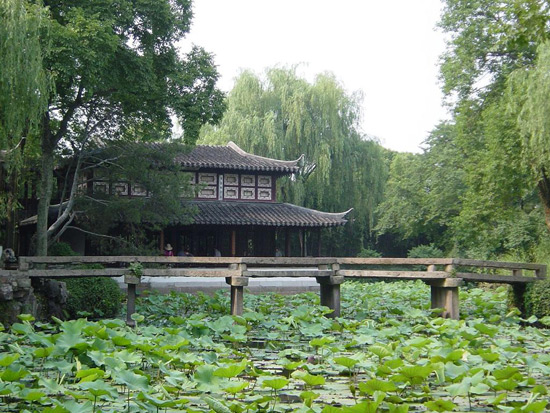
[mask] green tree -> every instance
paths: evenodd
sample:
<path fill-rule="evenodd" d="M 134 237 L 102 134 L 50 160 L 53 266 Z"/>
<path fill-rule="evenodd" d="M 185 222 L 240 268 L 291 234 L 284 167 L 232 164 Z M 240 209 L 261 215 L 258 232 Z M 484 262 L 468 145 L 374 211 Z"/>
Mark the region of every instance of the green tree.
<path fill-rule="evenodd" d="M 550 16 L 548 8 L 544 3 L 534 0 L 476 1 L 446 0 L 440 27 L 449 34 L 446 53 L 442 57 L 441 73 L 443 89 L 453 106 L 456 133 L 453 144 L 458 148 L 466 189 L 462 196 L 460 213 L 452 223 L 452 233 L 455 243 L 463 254 L 481 257 L 494 257 L 512 252 L 516 255 L 529 257 L 528 251 L 532 250 L 542 235 L 536 222 L 542 217 L 536 201 L 536 192 L 545 206 L 544 169 L 535 161 L 544 151 L 543 146 L 536 147 L 533 140 L 522 138 L 530 135 L 527 118 L 533 119 L 525 98 L 528 83 L 535 80 L 528 75 L 538 61 L 539 47 L 548 37 L 547 28 Z M 537 105 L 542 105 L 543 96 L 541 91 Z"/>
<path fill-rule="evenodd" d="M 0 167 L 1 187 L 0 196 L 0 220 L 7 220 L 8 234 L 14 223 L 14 213 L 17 207 L 18 189 L 21 184 L 21 167 L 24 159 L 31 151 L 43 114 L 47 108 L 49 89 L 48 75 L 43 68 L 43 52 L 40 41 L 43 33 L 47 33 L 48 21 L 46 10 L 36 4 L 29 4 L 23 0 L 0 0 Z M 13 241 L 8 239 L 8 245 Z"/>
<path fill-rule="evenodd" d="M 549 168 L 550 162 L 550 82 L 548 78 L 548 72 L 550 68 L 550 44 L 548 41 L 539 46 L 538 55 L 535 66 L 526 70 L 519 70 L 514 73 L 509 83 L 510 87 L 508 96 L 513 104 L 513 113 L 518 115 L 519 125 L 523 138 L 520 142 L 523 150 L 522 161 L 530 167 L 530 177 L 536 184 L 539 196 L 544 209 L 546 225 L 550 231 L 550 172 Z"/>
<path fill-rule="evenodd" d="M 458 105 L 471 99 L 482 99 L 496 89 L 502 90 L 509 74 L 515 69 L 529 65 L 534 61 L 538 44 L 548 37 L 547 29 L 550 16 L 550 11 L 545 3 L 538 0 L 502 0 L 498 1 L 488 0 L 445 0 L 439 27 L 448 34 L 447 49 L 442 57 L 441 70 L 441 77 L 443 81 L 443 91 L 449 96 L 456 96 Z"/>
<path fill-rule="evenodd" d="M 454 247 L 450 229 L 462 206 L 462 198 L 465 188 L 462 164 L 463 159 L 454 141 L 456 137 L 456 126 L 449 123 L 442 123 L 435 128 L 425 142 L 426 147 L 423 154 L 400 153 L 395 155 L 392 161 L 383 201 L 378 208 L 379 218 L 376 229 L 381 234 L 394 233 L 408 249 L 409 244 L 416 245 L 420 243 L 435 243 L 441 248 L 450 250 Z"/>
<path fill-rule="evenodd" d="M 142 190 L 147 191 L 148 196 L 128 197 L 94 191 L 93 196 L 89 196 L 85 191 L 76 195 L 73 215 L 78 214 L 78 227 L 72 226 L 70 219 L 59 234 L 66 229 L 71 229 L 84 232 L 90 235 L 94 249 L 104 255 L 147 255 L 158 252 L 158 240 L 152 235 L 169 225 L 177 223 L 186 224 L 190 223 L 190 208 L 185 208 L 181 202 L 181 196 L 191 193 L 192 189 L 189 183 L 189 176 L 175 160 L 178 154 L 187 152 L 190 148 L 175 142 L 156 143 L 152 144 L 129 142 L 123 145 L 112 145 L 89 152 L 82 162 L 83 176 L 93 171 L 95 179 L 113 182 L 124 182 L 131 185 L 139 184 Z"/>
<path fill-rule="evenodd" d="M 294 69 L 273 68 L 266 71 L 265 80 L 248 71 L 240 75 L 228 97 L 228 108 L 219 127 L 204 127 L 200 143 L 224 144 L 231 139 L 246 150 L 259 155 L 282 159 L 295 159 L 304 153 L 306 162 L 301 172 L 293 182 L 282 180 L 280 200 L 317 209 L 336 212 L 354 208 L 355 223 L 350 223 L 340 230 L 333 230 L 323 244 L 333 246 L 332 254 L 343 254 L 345 247 L 347 254 L 355 254 L 374 237 L 371 233 L 375 218 L 374 209 L 381 199 L 386 175 L 385 151 L 375 142 L 368 139 L 359 132 L 360 108 L 360 95 L 347 93 L 331 74 L 318 75 L 312 84 L 297 75 Z M 334 241 L 339 238 L 348 240 L 341 243 Z"/>
<path fill-rule="evenodd" d="M 182 56 L 175 44 L 189 31 L 192 15 L 191 0 L 148 0 L 136 2 L 130 0 L 98 2 L 72 0 L 67 2 L 47 1 L 51 25 L 48 51 L 43 67 L 52 76 L 55 87 L 49 98 L 49 106 L 42 119 L 40 135 L 41 157 L 42 161 L 37 230 L 37 254 L 46 255 L 48 241 L 70 219 L 76 191 L 76 184 L 66 191 L 68 201 L 55 223 L 48 227 L 48 212 L 52 196 L 54 157 L 58 151 L 68 151 L 76 155 L 84 151 L 90 142 L 105 143 L 123 137 L 133 140 L 162 139 L 170 136 L 173 117 L 177 118 L 182 126 L 184 142 L 193 144 L 203 123 L 218 121 L 223 111 L 223 95 L 215 86 L 218 76 L 211 55 L 197 47 Z"/>

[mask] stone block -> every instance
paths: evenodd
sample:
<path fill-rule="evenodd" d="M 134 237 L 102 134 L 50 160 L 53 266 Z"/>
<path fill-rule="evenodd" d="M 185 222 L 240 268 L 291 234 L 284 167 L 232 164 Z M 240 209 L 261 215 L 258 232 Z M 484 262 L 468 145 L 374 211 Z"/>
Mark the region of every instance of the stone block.
<path fill-rule="evenodd" d="M 25 289 L 30 289 L 31 287 L 31 279 L 26 277 L 21 277 L 16 280 L 16 281 L 18 288 Z"/>
<path fill-rule="evenodd" d="M 1 284 L 0 287 L 0 301 L 8 301 L 13 300 L 13 289 L 12 285 L 8 284 Z"/>
<path fill-rule="evenodd" d="M 133 274 L 125 274 L 124 277 L 124 283 L 126 284 L 139 285 L 141 280 L 141 277 L 139 277 Z"/>
<path fill-rule="evenodd" d="M 345 280 L 344 276 L 326 276 L 324 277 L 316 277 L 316 279 L 319 284 L 328 285 L 337 285 L 342 284 Z"/>
<path fill-rule="evenodd" d="M 226 283 L 230 285 L 231 286 L 239 287 L 248 286 L 249 280 L 247 277 L 226 277 Z"/>
<path fill-rule="evenodd" d="M 69 293 L 68 292 L 65 282 L 59 282 L 60 286 L 60 294 L 58 298 L 60 304 L 65 304 L 67 301 Z"/>

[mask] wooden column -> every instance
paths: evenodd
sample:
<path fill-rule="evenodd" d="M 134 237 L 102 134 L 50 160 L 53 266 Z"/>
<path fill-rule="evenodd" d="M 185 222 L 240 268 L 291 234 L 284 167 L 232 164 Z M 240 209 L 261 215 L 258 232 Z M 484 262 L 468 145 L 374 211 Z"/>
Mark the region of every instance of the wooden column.
<path fill-rule="evenodd" d="M 449 318 L 457 320 L 459 319 L 459 287 L 462 283 L 462 278 L 448 278 L 446 279 L 426 281 L 431 287 L 431 309 L 439 308 L 443 308 L 444 310 L 441 315 L 444 318 Z"/>
<path fill-rule="evenodd" d="M 340 304 L 340 286 L 344 281 L 344 276 L 333 275 L 331 276 L 316 277 L 317 282 L 320 284 L 320 304 L 333 310 L 332 313 L 325 315 L 329 318 L 334 318 L 339 317 L 341 313 Z M 325 270 L 329 267 L 325 265 L 319 265 L 319 270 Z M 339 268 L 337 264 L 333 264 L 333 270 L 338 270 Z"/>
<path fill-rule="evenodd" d="M 165 242 L 164 237 L 164 230 L 161 230 L 160 233 L 160 242 L 159 249 L 160 251 L 164 251 L 164 246 Z"/>
<path fill-rule="evenodd" d="M 286 257 L 290 257 L 291 255 L 291 237 L 290 230 L 287 228 L 285 228 L 285 255 Z"/>
<path fill-rule="evenodd" d="M 320 257 L 321 257 L 321 249 L 322 245 L 321 232 L 321 228 L 317 228 L 317 236 L 318 240 L 317 251 L 317 256 Z"/>
<path fill-rule="evenodd" d="M 135 313 L 136 289 L 137 285 L 140 283 L 140 278 L 130 274 L 126 274 L 124 277 L 124 281 L 127 286 L 127 315 L 126 324 L 129 326 L 135 326 L 135 321 L 130 317 Z"/>
<path fill-rule="evenodd" d="M 234 257 L 236 256 L 236 231 L 234 228 L 231 232 L 231 256 Z"/>
<path fill-rule="evenodd" d="M 226 283 L 231 286 L 231 307 L 230 311 L 231 315 L 239 315 L 239 316 L 243 314 L 244 298 L 244 287 L 248 285 L 248 281 L 249 281 L 247 277 L 240 277 L 226 277 Z"/>

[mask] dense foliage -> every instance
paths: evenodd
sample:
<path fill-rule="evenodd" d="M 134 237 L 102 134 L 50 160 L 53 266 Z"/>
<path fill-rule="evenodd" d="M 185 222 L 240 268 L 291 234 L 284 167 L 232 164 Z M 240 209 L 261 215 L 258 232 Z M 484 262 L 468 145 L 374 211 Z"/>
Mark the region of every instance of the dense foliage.
<path fill-rule="evenodd" d="M 37 254 L 46 256 L 48 241 L 73 218 L 73 200 L 78 180 L 74 180 L 64 195 L 63 211 L 52 225 L 48 224 L 48 213 L 54 187 L 53 174 L 57 156 L 61 151 L 77 157 L 88 149 L 90 144 L 99 145 L 121 139 L 128 141 L 164 139 L 170 137 L 173 119 L 177 119 L 183 131 L 181 138 L 187 143 L 194 144 L 202 124 L 217 121 L 224 110 L 223 93 L 215 87 L 218 75 L 211 55 L 197 45 L 184 54 L 176 46 L 189 31 L 192 18 L 191 0 L 164 0 L 88 2 L 79 0 L 63 1 L 45 1 L 43 6 L 33 1 L 3 0 L 0 4 L 0 26 L 5 39 L 15 35 L 13 42 L 2 43 L 2 82 L 0 110 L 0 150 L 9 150 L 28 133 L 32 133 L 34 145 L 26 144 L 26 149 L 40 155 L 40 178 L 38 189 Z M 20 91 L 19 101 L 14 108 L 4 105 L 6 99 Z M 15 85 L 15 90 L 3 90 L 7 73 L 8 85 Z M 34 130 L 26 130 L 26 125 L 37 126 Z M 42 77 L 50 88 L 42 87 Z M 21 62 L 28 57 L 29 65 Z"/>
<path fill-rule="evenodd" d="M 0 5 L 0 181 L 0 239 L 4 239 L 4 245 L 14 246 L 14 236 L 17 220 L 16 210 L 19 206 L 19 196 L 29 172 L 23 166 L 29 167 L 31 159 L 36 158 L 34 137 L 39 128 L 43 113 L 47 107 L 50 84 L 43 68 L 43 58 L 39 38 L 39 34 L 48 30 L 49 25 L 46 13 L 41 7 L 23 0 L 1 0 Z"/>
<path fill-rule="evenodd" d="M 135 144 L 112 145 L 108 148 L 90 154 L 82 163 L 83 170 L 94 172 L 96 178 L 115 182 L 128 182 L 132 185 L 138 184 L 142 190 L 147 192 L 148 196 L 135 197 L 119 196 L 97 191 L 92 198 L 84 192 L 76 195 L 75 209 L 86 212 L 78 216 L 78 226 L 91 234 L 98 234 L 102 236 L 90 236 L 90 250 L 99 255 L 157 255 L 159 245 L 158 234 L 160 230 L 176 223 L 185 224 L 190 223 L 192 208 L 182 206 L 182 195 L 192 193 L 188 173 L 182 171 L 180 165 L 174 161 L 178 154 L 185 153 L 190 150 L 190 146 L 174 142 L 149 144 L 145 143 Z"/>
<path fill-rule="evenodd" d="M 533 315 L 540 318 L 550 316 L 550 280 L 545 280 L 530 284 L 526 287 L 524 302 L 525 310 L 528 315 Z"/>
<path fill-rule="evenodd" d="M 94 318 L 110 318 L 115 317 L 119 314 L 121 307 L 122 294 L 119 286 L 117 282 L 110 278 L 104 277 L 98 277 L 94 278 L 67 278 L 63 280 L 66 284 L 68 293 L 68 297 L 67 302 L 64 308 L 70 318 L 77 318 L 83 316 L 88 316 Z"/>
<path fill-rule="evenodd" d="M 52 324 L 34 323 L 30 316 L 24 316 L 7 331 L 0 333 L 0 406 L 3 411 L 87 412 L 144 411 L 234 412 L 253 411 L 338 412 L 371 411 L 405 412 L 421 410 L 444 411 L 489 410 L 541 412 L 546 408 L 550 369 L 550 357 L 543 349 L 548 347 L 550 333 L 530 326 L 537 318 L 528 319 L 523 326 L 515 311 L 508 312 L 505 305 L 506 289 L 500 288 L 489 292 L 474 288 L 461 292 L 463 318 L 459 321 L 442 319 L 429 310 L 429 288 L 420 282 L 350 284 L 343 285 L 343 317 L 333 320 L 323 317 L 327 309 L 318 306 L 318 297 L 312 292 L 291 297 L 272 294 L 246 297 L 244 315 L 240 317 L 227 315 L 229 296 L 221 292 L 214 295 L 151 295 L 139 301 L 135 328 L 126 327 L 122 320 L 87 321 L 83 319 L 68 321 L 55 320 Z"/>
<path fill-rule="evenodd" d="M 67 301 L 64 306 L 64 310 L 69 318 L 75 318 L 89 316 L 95 318 L 110 318 L 115 317 L 119 314 L 121 307 L 122 293 L 118 284 L 115 280 L 105 277 L 90 278 L 64 278 L 68 294 Z M 78 254 L 71 249 L 69 244 L 62 242 L 58 242 L 51 245 L 48 252 L 52 256 L 74 256 Z M 81 269 L 99 269 L 104 268 L 99 264 L 86 264 L 80 266 Z"/>
<path fill-rule="evenodd" d="M 273 68 L 266 71 L 265 80 L 246 70 L 239 76 L 227 100 L 227 110 L 219 126 L 203 128 L 200 143 L 225 144 L 231 139 L 245 150 L 258 155 L 287 160 L 293 160 L 305 154 L 304 166 L 294 179 L 282 182 L 279 197 L 282 201 L 330 212 L 342 212 L 354 207 L 353 220 L 345 228 L 326 233 L 323 243 L 326 247 L 325 255 L 356 255 L 362 248 L 373 244 L 375 240 L 372 231 L 375 218 L 375 209 L 381 199 L 387 172 L 385 152 L 381 146 L 360 132 L 360 95 L 347 93 L 341 84 L 330 74 L 318 75 L 313 84 L 297 75 L 294 69 Z"/>
<path fill-rule="evenodd" d="M 550 215 L 550 187 L 547 169 L 549 140 L 548 127 L 549 84 L 547 78 L 550 11 L 545 3 L 533 0 L 476 1 L 446 0 L 439 27 L 447 34 L 447 49 L 442 57 L 441 78 L 452 116 L 452 120 L 437 127 L 426 141 L 424 153 L 417 155 L 398 155 L 394 158 L 377 228 L 380 233 L 401 236 L 403 244 L 435 243 L 449 254 L 477 258 L 492 258 L 547 261 L 549 236 L 547 229 Z"/>

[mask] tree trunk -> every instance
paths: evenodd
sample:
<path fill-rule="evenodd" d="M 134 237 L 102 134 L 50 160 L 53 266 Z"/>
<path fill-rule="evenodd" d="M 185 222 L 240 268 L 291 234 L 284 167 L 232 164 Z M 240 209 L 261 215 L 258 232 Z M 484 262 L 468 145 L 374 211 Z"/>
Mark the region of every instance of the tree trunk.
<path fill-rule="evenodd" d="M 37 208 L 37 219 L 36 240 L 37 244 L 36 253 L 37 256 L 46 256 L 48 249 L 48 215 L 52 193 L 53 179 L 54 155 L 54 149 L 50 142 L 49 129 L 46 125 L 42 142 L 42 158 L 40 182 L 40 187 L 39 192 L 40 196 Z"/>

